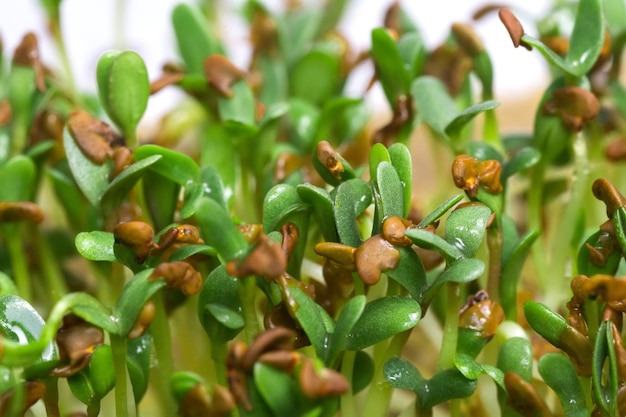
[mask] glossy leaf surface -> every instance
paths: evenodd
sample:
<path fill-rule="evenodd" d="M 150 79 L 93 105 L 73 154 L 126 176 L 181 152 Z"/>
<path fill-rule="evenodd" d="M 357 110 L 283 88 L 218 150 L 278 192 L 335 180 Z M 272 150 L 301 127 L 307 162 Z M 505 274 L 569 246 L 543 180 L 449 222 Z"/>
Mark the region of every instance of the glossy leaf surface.
<path fill-rule="evenodd" d="M 82 232 L 77 235 L 75 239 L 75 244 L 78 251 L 84 258 L 94 261 L 101 261 L 116 262 L 117 260 L 113 250 L 113 247 L 115 240 L 113 233 L 102 231 L 95 231 L 91 232 Z"/>
<path fill-rule="evenodd" d="M 492 211 L 486 206 L 482 205 L 471 205 L 453 211 L 446 220 L 445 229 L 445 239 L 453 245 L 467 257 L 474 257 L 483 241 L 485 231 Z"/>
<path fill-rule="evenodd" d="M 570 46 L 567 52 L 565 59 L 571 66 L 578 77 L 582 76 L 588 72 L 595 63 L 602 49 L 604 41 L 604 21 L 601 0 L 579 0 L 573 32 L 570 39 Z"/>
<path fill-rule="evenodd" d="M 565 415 L 575 417 L 583 417 L 588 415 L 585 398 L 582 387 L 575 370 L 572 364 L 566 356 L 558 353 L 548 353 L 541 357 L 538 363 L 538 369 L 540 374 L 548 386 L 549 386 L 556 392 L 563 407 Z"/>
<path fill-rule="evenodd" d="M 217 343 L 224 343 L 232 339 L 240 332 L 244 325 L 241 304 L 238 293 L 238 285 L 237 280 L 227 274 L 223 265 L 213 270 L 206 279 L 198 296 L 198 317 L 200 322 L 211 340 L 213 340 Z"/>
<path fill-rule="evenodd" d="M 352 350 L 359 350 L 375 344 L 396 334 L 412 328 L 418 323 L 421 317 L 421 306 L 413 299 L 408 297 L 394 296 L 380 298 L 367 304 L 361 316 L 348 335 L 347 345 L 347 349 Z"/>

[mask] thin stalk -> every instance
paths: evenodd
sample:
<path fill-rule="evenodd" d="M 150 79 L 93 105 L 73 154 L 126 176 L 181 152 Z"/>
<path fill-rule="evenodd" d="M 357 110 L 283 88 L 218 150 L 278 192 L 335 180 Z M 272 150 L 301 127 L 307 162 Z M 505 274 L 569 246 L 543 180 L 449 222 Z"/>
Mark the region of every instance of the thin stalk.
<path fill-rule="evenodd" d="M 487 291 L 493 301 L 499 302 L 500 300 L 499 294 L 502 271 L 502 251 L 503 239 L 501 223 L 501 219 L 498 214 L 492 225 L 487 230 L 487 243 L 489 251 L 489 265 L 487 283 Z"/>
<path fill-rule="evenodd" d="M 54 255 L 47 240 L 37 228 L 34 228 L 35 240 L 36 247 L 40 262 L 45 282 L 48 289 L 57 300 L 68 292 L 65 280 Z"/>
<path fill-rule="evenodd" d="M 249 346 L 253 341 L 255 336 L 259 331 L 258 317 L 257 319 L 255 300 L 256 296 L 256 278 L 253 276 L 238 279 L 238 292 L 242 306 L 242 311 L 245 322 L 244 333 L 246 342 Z"/>
<path fill-rule="evenodd" d="M 127 358 L 127 347 L 126 338 L 122 336 L 111 334 L 111 346 L 113 357 L 113 363 L 115 371 L 116 382 L 115 387 L 115 408 L 117 417 L 134 417 L 136 413 L 132 392 L 129 393 L 129 389 L 126 356 Z"/>
<path fill-rule="evenodd" d="M 69 59 L 61 27 L 60 16 L 58 15 L 49 19 L 49 28 L 59 55 L 64 73 L 69 95 L 74 104 L 81 106 L 82 102 L 81 98 L 76 85 L 74 76 Z"/>
<path fill-rule="evenodd" d="M 169 392 L 169 384 L 170 378 L 173 372 L 173 362 L 172 343 L 169 322 L 165 309 L 161 291 L 151 298 L 156 306 L 156 312 L 154 320 L 151 327 L 158 364 L 158 378 L 159 382 L 158 386 L 160 393 L 161 408 L 163 411 L 163 415 L 169 416 L 175 414 L 175 406 L 172 398 Z"/>
<path fill-rule="evenodd" d="M 373 417 L 386 416 L 393 389 L 387 382 L 384 375 L 384 363 L 389 359 L 400 354 L 410 335 L 411 330 L 407 330 L 392 337 L 386 350 L 380 354 L 375 355 L 374 362 L 377 366 L 373 379 L 371 383 L 365 404 L 363 410 L 367 410 L 367 415 Z"/>
<path fill-rule="evenodd" d="M 217 383 L 223 386 L 228 386 L 228 380 L 226 370 L 227 343 L 217 343 L 217 341 L 211 340 L 211 353 L 212 365 L 214 369 L 215 381 L 216 379 Z"/>
<path fill-rule="evenodd" d="M 12 392 L 9 398 L 9 405 L 8 405 L 6 417 L 17 417 L 23 415 L 22 410 L 24 408 L 25 396 L 25 383 L 18 383 L 12 388 Z M 16 373 L 16 371 L 13 372 Z"/>
<path fill-rule="evenodd" d="M 101 407 L 99 402 L 95 402 L 97 403 L 92 403 L 87 406 L 87 417 L 98 417 L 100 413 Z"/>
<path fill-rule="evenodd" d="M 543 213 L 543 185 L 546 166 L 544 162 L 540 161 L 536 166 L 532 168 L 530 187 L 528 191 L 528 230 L 541 230 L 541 234 L 533 245 L 532 250 L 534 265 L 538 282 L 544 290 L 550 278 L 547 269 L 550 254 L 546 252 L 545 236 L 542 219 Z"/>
<path fill-rule="evenodd" d="M 438 369 L 447 369 L 453 367 L 454 363 L 454 358 L 457 348 L 458 332 L 459 314 L 462 304 L 460 290 L 460 284 L 455 282 L 447 282 L 447 304 L 443 338 L 439 359 Z"/>
<path fill-rule="evenodd" d="M 483 130 L 483 137 L 484 141 L 492 146 L 499 151 L 503 151 L 503 147 L 500 138 L 499 133 L 499 129 L 494 109 L 485 111 L 485 116 Z"/>
<path fill-rule="evenodd" d="M 25 251 L 23 245 L 23 239 L 21 233 L 21 229 L 18 224 L 16 225 L 10 225 L 13 227 L 6 227 L 2 229 L 2 233 L 5 236 L 7 248 L 11 260 L 13 272 L 13 276 L 19 295 L 27 301 L 32 301 L 32 289 L 28 266 L 28 262 L 25 255 Z"/>
<path fill-rule="evenodd" d="M 583 205 L 584 196 L 588 189 L 589 166 L 588 162 L 586 141 L 584 135 L 580 133 L 575 136 L 572 146 L 574 157 L 574 173 L 569 200 L 560 219 L 557 229 L 558 233 L 558 238 L 552 240 L 550 250 L 553 257 L 550 267 L 550 278 L 546 284 L 546 304 L 552 308 L 557 307 L 559 303 L 563 301 L 564 295 L 562 288 L 566 272 L 566 264 L 571 255 L 575 225 Z"/>
<path fill-rule="evenodd" d="M 356 355 L 356 351 L 345 351 L 343 357 L 341 365 L 341 371 L 349 386 L 352 386 L 355 359 Z M 349 389 L 340 399 L 340 408 L 342 417 L 355 417 L 359 414 L 356 413 L 354 397 L 352 390 Z"/>
<path fill-rule="evenodd" d="M 47 417 L 61 417 L 59 406 L 58 383 L 57 379 L 51 380 L 46 382 L 46 391 L 43 398 L 44 403 Z"/>

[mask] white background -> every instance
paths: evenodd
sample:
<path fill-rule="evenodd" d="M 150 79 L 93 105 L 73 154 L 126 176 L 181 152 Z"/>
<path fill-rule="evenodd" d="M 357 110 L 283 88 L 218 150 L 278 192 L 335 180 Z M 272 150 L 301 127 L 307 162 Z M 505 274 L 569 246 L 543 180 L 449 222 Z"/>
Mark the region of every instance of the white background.
<path fill-rule="evenodd" d="M 111 49 L 132 49 L 138 52 L 145 60 L 151 80 L 159 76 L 163 62 L 178 59 L 174 37 L 170 22 L 171 9 L 182 0 L 62 0 L 63 31 L 74 74 L 80 90 L 95 92 L 95 70 L 98 57 L 105 51 Z M 547 83 L 547 70 L 538 53 L 514 48 L 506 31 L 494 13 L 474 25 L 494 61 L 496 99 L 509 98 L 539 89 Z M 0 32 L 4 45 L 4 56 L 8 59 L 24 34 L 33 30 L 38 36 L 44 62 L 54 68 L 59 68 L 57 52 L 46 31 L 45 16 L 37 0 L 0 0 Z M 485 0 L 405 0 L 400 2 L 418 24 L 429 47 L 435 47 L 445 39 L 453 22 L 470 22 L 472 14 Z M 384 12 L 392 1 L 382 0 L 353 0 L 340 27 L 357 51 L 369 48 L 371 28 L 381 26 Z M 243 0 L 221 0 L 224 18 L 220 28 L 229 46 L 229 54 L 238 65 L 245 67 L 248 60 L 247 33 L 238 12 Z M 150 102 L 147 120 L 152 119 L 177 102 L 179 96 L 172 89 L 165 94 L 159 93 Z M 540 16 L 550 2 L 543 0 L 511 0 L 506 3 L 523 11 L 528 16 Z M 365 73 L 348 83 L 348 93 L 361 94 L 370 74 Z M 264 0 L 273 11 L 280 8 L 282 0 Z M 115 22 L 115 9 L 121 5 L 124 9 L 123 21 Z M 522 20 L 529 33 L 534 34 L 533 21 Z M 379 90 L 373 93 L 373 101 L 378 102 L 382 96 Z M 311 0 L 304 3 L 318 3 L 322 0 Z"/>

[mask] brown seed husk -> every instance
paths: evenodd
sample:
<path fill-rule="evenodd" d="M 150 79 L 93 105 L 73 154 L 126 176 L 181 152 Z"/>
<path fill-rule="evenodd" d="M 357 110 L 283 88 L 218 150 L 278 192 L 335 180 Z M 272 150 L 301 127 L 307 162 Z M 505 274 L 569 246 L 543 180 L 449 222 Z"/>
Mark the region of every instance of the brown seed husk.
<path fill-rule="evenodd" d="M 248 373 L 252 372 L 255 363 L 259 360 L 260 356 L 266 353 L 274 351 L 293 351 L 294 347 L 294 338 L 295 336 L 293 331 L 284 327 L 276 327 L 258 334 L 241 359 L 238 367 Z"/>
<path fill-rule="evenodd" d="M 355 256 L 356 269 L 363 282 L 367 285 L 375 285 L 380 279 L 382 272 L 390 269 L 394 269 L 398 264 L 400 259 L 400 252 L 380 234 L 371 237 L 362 244 L 356 251 Z"/>
<path fill-rule="evenodd" d="M 210 86 L 214 87 L 223 97 L 232 97 L 233 93 L 230 87 L 237 80 L 244 78 L 245 73 L 238 68 L 227 58 L 222 55 L 215 54 L 207 57 L 204 62 L 204 72 Z"/>
<path fill-rule="evenodd" d="M 523 379 L 517 374 L 513 372 L 506 372 L 504 376 L 504 383 L 508 396 L 507 403 L 522 415 L 526 416 L 547 417 L 552 417 L 552 414 L 543 399 L 531 384 Z"/>
<path fill-rule="evenodd" d="M 113 132 L 109 125 L 95 118 L 88 113 L 82 110 L 74 110 L 68 118 L 67 125 L 71 135 L 82 152 L 88 159 L 95 163 L 100 165 L 104 163 L 107 157 L 113 157 L 113 151 L 110 144 L 113 142 L 114 138 Z"/>
<path fill-rule="evenodd" d="M 490 338 L 494 336 L 498 327 L 505 319 L 503 309 L 497 302 L 490 300 L 486 291 L 482 290 L 468 298 L 466 305 L 460 310 L 459 327 L 478 331 L 481 337 L 486 338 Z"/>
<path fill-rule="evenodd" d="M 46 385 L 40 381 L 28 381 L 24 382 L 24 392 L 23 405 L 21 408 L 20 412 L 22 416 L 38 401 L 43 397 L 46 391 Z M 14 393 L 14 388 L 12 388 L 0 395 L 0 416 L 4 416 L 8 415 Z"/>
<path fill-rule="evenodd" d="M 154 319 L 156 314 L 156 308 L 154 302 L 150 299 L 144 306 L 141 310 L 132 328 L 126 337 L 129 339 L 134 339 L 140 337 L 145 334 L 145 333 Z"/>
<path fill-rule="evenodd" d="M 127 222 L 118 223 L 115 227 L 113 231 L 115 242 L 128 247 L 135 253 L 138 262 L 141 263 L 148 257 L 151 251 L 155 246 L 153 241 L 154 237 L 154 232 L 151 226 L 144 222 L 140 221 L 131 221 Z"/>
<path fill-rule="evenodd" d="M 543 111 L 548 114 L 559 116 L 566 127 L 573 132 L 580 132 L 586 123 L 596 118 L 600 110 L 600 105 L 598 99 L 592 92 L 576 86 L 567 87 L 556 89 L 552 92 L 552 97 L 543 104 Z"/>
<path fill-rule="evenodd" d="M 392 244 L 398 246 L 411 246 L 412 242 L 405 234 L 407 229 L 414 226 L 411 221 L 398 216 L 390 216 L 383 221 L 382 233 L 385 239 Z"/>
<path fill-rule="evenodd" d="M 341 395 L 347 392 L 350 387 L 348 383 L 340 373 L 330 369 L 324 368 L 318 372 L 316 371 L 312 360 L 307 358 L 303 362 L 300 372 L 299 379 L 300 388 L 305 396 L 312 399 L 332 397 Z"/>
<path fill-rule="evenodd" d="M 531 46 L 525 43 L 522 39 L 524 32 L 523 26 L 522 26 L 520 21 L 517 18 L 510 10 L 506 8 L 499 9 L 498 15 L 508 32 L 515 47 L 522 46 L 531 51 Z"/>
<path fill-rule="evenodd" d="M 183 294 L 188 296 L 196 294 L 199 292 L 202 286 L 202 276 L 193 266 L 186 262 L 180 261 L 174 261 L 170 262 L 161 262 L 153 271 L 149 278 L 151 280 L 159 278 L 164 278 L 168 288 L 179 288 Z"/>
<path fill-rule="evenodd" d="M 41 223 L 44 218 L 43 210 L 35 203 L 23 201 L 24 202 L 0 202 L 0 222 L 4 222 L 29 221 L 33 223 Z"/>
<path fill-rule="evenodd" d="M 348 270 L 355 270 L 355 260 L 356 248 L 336 242 L 321 242 L 316 244 L 314 248 L 315 253 L 328 259 Z"/>
<path fill-rule="evenodd" d="M 606 206 L 606 212 L 608 219 L 612 218 L 615 212 L 626 205 L 626 199 L 612 183 L 603 178 L 596 179 L 592 186 L 592 191 L 594 195 L 598 200 L 603 201 Z"/>
<path fill-rule="evenodd" d="M 331 146 L 329 142 L 325 141 L 320 141 L 317 145 L 316 150 L 316 154 L 318 159 L 325 168 L 336 178 L 340 179 L 344 169 L 335 149 Z"/>
<path fill-rule="evenodd" d="M 58 330 L 56 336 L 56 343 L 59 349 L 59 356 L 62 362 L 69 361 L 66 365 L 55 367 L 50 374 L 57 377 L 67 377 L 75 374 L 79 372 L 87 366 L 96 347 L 104 342 L 104 334 L 102 330 L 85 321 L 81 318 L 72 314 L 69 314 L 63 318 L 63 324 Z"/>
<path fill-rule="evenodd" d="M 451 28 L 452 33 L 460 46 L 469 56 L 474 56 L 484 51 L 484 46 L 482 41 L 474 30 L 472 26 L 464 23 L 454 23 Z"/>
<path fill-rule="evenodd" d="M 20 43 L 15 49 L 13 57 L 13 63 L 17 65 L 34 68 L 35 72 L 35 82 L 37 87 L 40 92 L 46 92 L 46 87 L 44 81 L 44 68 L 42 63 L 38 46 L 38 41 L 36 35 L 32 32 L 28 32 L 22 39 Z"/>
<path fill-rule="evenodd" d="M 457 156 L 454 161 L 451 169 L 454 183 L 457 187 L 466 191 L 471 198 L 476 197 L 480 184 L 488 192 L 492 194 L 497 194 L 502 192 L 502 186 L 500 182 L 500 178 L 502 167 L 499 161 L 493 160 L 480 161 L 468 155 L 463 154 Z"/>
<path fill-rule="evenodd" d="M 287 260 L 280 244 L 271 242 L 265 234 L 261 234 L 253 248 L 243 260 L 235 260 L 229 261 L 226 265 L 226 270 L 229 275 L 240 278 L 252 275 L 264 276 L 266 280 L 275 280 L 285 273 L 287 266 Z"/>

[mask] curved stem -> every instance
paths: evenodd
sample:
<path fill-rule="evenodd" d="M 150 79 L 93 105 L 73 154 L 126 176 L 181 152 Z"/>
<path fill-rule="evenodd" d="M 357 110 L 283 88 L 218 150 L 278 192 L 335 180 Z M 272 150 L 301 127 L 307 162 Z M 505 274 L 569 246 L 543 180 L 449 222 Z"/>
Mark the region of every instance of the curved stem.
<path fill-rule="evenodd" d="M 2 227 L 2 234 L 5 236 L 7 248 L 11 260 L 13 271 L 13 275 L 19 296 L 28 301 L 32 301 L 32 288 L 29 274 L 28 265 L 23 245 L 23 241 L 19 224 Z"/>

